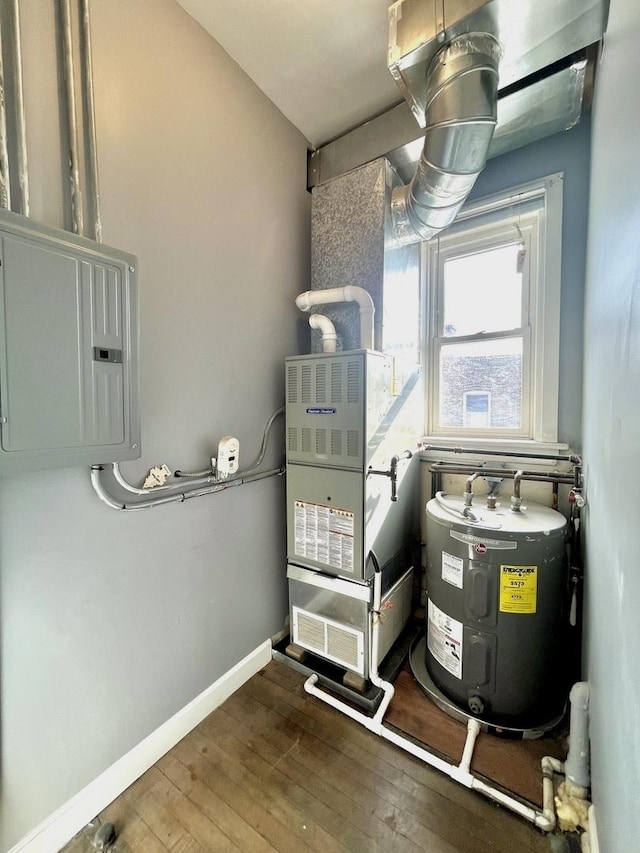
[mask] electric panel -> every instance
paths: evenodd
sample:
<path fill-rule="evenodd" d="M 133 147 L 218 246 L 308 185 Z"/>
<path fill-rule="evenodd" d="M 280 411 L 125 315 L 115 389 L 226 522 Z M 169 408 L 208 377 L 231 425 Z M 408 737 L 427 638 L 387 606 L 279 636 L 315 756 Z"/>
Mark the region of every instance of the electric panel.
<path fill-rule="evenodd" d="M 140 429 L 138 395 L 138 322 L 136 272 L 136 258 L 67 232 L 43 226 L 7 210 L 0 213 L 0 471 L 91 464 L 131 459 L 140 457 Z"/>

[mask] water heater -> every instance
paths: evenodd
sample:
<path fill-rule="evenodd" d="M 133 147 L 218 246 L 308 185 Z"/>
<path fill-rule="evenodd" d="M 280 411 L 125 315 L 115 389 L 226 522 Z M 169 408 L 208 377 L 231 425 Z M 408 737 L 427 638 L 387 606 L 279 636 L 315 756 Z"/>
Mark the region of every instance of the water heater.
<path fill-rule="evenodd" d="M 516 513 L 508 509 L 473 508 L 473 519 L 464 517 L 464 499 L 449 496 L 430 500 L 427 507 L 427 619 L 426 668 L 435 685 L 464 712 L 496 726 L 524 729 L 543 729 L 556 722 L 563 712 L 566 693 L 566 678 L 563 673 L 563 643 L 567 596 L 567 568 L 565 556 L 565 517 L 554 510 L 531 503 Z"/>

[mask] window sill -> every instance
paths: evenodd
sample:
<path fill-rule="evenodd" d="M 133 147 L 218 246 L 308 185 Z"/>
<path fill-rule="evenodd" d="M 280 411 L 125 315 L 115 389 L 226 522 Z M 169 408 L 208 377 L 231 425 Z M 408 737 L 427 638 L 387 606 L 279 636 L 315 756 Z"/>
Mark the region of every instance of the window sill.
<path fill-rule="evenodd" d="M 426 436 L 421 439 L 421 458 L 428 460 L 439 458 L 450 459 L 465 455 L 486 456 L 508 454 L 508 458 L 515 460 L 520 459 L 525 460 L 537 457 L 542 459 L 546 464 L 552 464 L 556 458 L 561 462 L 563 457 L 575 455 L 567 443 L 553 443 L 522 439 L 495 439 L 464 437 Z"/>

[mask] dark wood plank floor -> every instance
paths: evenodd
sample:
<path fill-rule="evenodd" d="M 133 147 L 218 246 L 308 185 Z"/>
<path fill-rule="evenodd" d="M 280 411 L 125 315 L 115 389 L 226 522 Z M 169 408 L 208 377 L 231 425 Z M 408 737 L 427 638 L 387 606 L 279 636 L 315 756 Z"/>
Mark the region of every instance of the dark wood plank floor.
<path fill-rule="evenodd" d="M 303 677 L 275 660 L 248 682 L 104 811 L 99 818 L 115 823 L 118 834 L 113 853 L 167 851 L 185 853 L 194 851 L 316 853 L 418 853 L 549 853 L 547 839 L 526 822 L 455 783 L 307 694 L 302 689 Z M 88 830 L 78 835 L 65 849 L 69 853 L 89 853 L 92 834 Z"/>
<path fill-rule="evenodd" d="M 561 760 L 566 759 L 566 748 L 562 734 L 529 740 L 515 740 L 502 738 L 489 734 L 480 734 L 476 742 L 471 767 L 475 774 L 485 778 L 540 809 L 543 804 L 541 760 L 546 754 Z M 453 719 L 435 706 L 418 685 L 409 670 L 405 668 L 398 676 L 394 684 L 396 691 L 384 721 L 453 763 L 458 764 L 461 759 L 467 732 L 466 724 Z"/>

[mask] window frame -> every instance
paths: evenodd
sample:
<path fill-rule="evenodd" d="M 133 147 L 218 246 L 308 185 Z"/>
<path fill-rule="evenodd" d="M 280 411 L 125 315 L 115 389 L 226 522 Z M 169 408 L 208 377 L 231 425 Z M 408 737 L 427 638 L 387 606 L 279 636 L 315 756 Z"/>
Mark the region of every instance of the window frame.
<path fill-rule="evenodd" d="M 530 448 L 534 444 L 563 447 L 557 444 L 559 373 L 563 173 L 559 172 L 471 202 L 464 206 L 452 226 L 440 235 L 422 244 L 423 319 L 425 330 L 423 345 L 423 369 L 426 407 L 425 442 L 471 444 L 476 447 L 514 444 L 519 447 L 524 443 Z M 520 430 L 439 426 L 439 354 L 447 340 L 451 343 L 515 336 L 523 337 L 523 350 L 530 353 L 523 363 L 523 422 Z M 515 330 L 450 337 L 443 334 L 444 315 L 442 309 L 442 268 L 447 258 L 468 254 L 475 250 L 511 244 L 520 229 L 527 249 L 523 274 L 523 307 L 522 326 Z"/>

